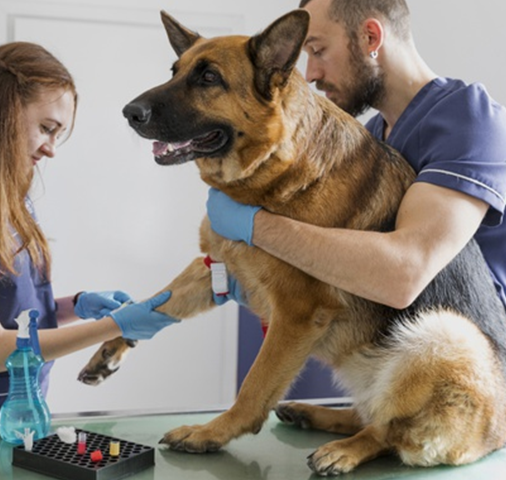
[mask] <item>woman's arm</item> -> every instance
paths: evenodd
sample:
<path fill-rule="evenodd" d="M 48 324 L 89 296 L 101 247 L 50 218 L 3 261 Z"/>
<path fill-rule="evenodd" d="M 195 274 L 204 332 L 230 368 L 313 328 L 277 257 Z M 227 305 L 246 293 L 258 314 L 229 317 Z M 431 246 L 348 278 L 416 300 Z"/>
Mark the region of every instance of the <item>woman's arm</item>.
<path fill-rule="evenodd" d="M 69 354 L 88 347 L 120 336 L 134 340 L 139 339 L 149 339 L 162 329 L 181 320 L 173 318 L 155 310 L 168 301 L 171 295 L 171 291 L 164 291 L 142 302 L 130 304 L 97 321 L 86 322 L 80 325 L 73 325 L 60 328 L 39 330 L 39 341 L 43 358 L 47 361 Z M 15 348 L 16 342 L 17 330 L 7 330 L 0 326 L 0 371 L 5 371 L 5 360 Z"/>
<path fill-rule="evenodd" d="M 38 332 L 42 355 L 45 361 L 49 361 L 111 339 L 121 336 L 122 332 L 114 320 L 110 316 L 99 321 L 87 322 L 80 325 L 76 325 L 55 329 L 42 329 Z M 16 347 L 16 342 L 17 330 L 7 330 L 0 326 L 0 371 L 5 371 L 5 361 L 10 354 Z"/>
<path fill-rule="evenodd" d="M 74 308 L 74 300 L 75 296 L 69 296 L 67 297 L 63 297 L 56 299 L 57 306 L 58 306 L 56 314 L 57 322 L 59 326 L 63 326 L 74 322 L 80 319 L 75 313 Z"/>

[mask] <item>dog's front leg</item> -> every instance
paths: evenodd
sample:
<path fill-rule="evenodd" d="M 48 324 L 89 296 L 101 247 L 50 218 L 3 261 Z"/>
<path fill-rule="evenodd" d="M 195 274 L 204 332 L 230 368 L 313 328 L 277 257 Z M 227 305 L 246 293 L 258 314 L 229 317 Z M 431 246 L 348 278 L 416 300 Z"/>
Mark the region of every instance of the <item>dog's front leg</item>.
<path fill-rule="evenodd" d="M 162 291 L 166 291 L 170 290 L 172 294 L 170 298 L 167 302 L 156 309 L 156 310 L 178 319 L 185 319 L 193 317 L 216 306 L 213 300 L 211 284 L 211 272 L 205 265 L 203 257 L 198 257 Z"/>
<path fill-rule="evenodd" d="M 171 290 L 172 295 L 168 302 L 157 308 L 157 310 L 179 319 L 192 317 L 215 306 L 212 295 L 211 284 L 211 275 L 209 270 L 205 265 L 202 257 L 196 259 L 163 290 Z M 126 355 L 137 342 L 119 337 L 110 341 L 103 343 L 79 373 L 78 380 L 89 385 L 98 385 L 118 370 Z"/>
<path fill-rule="evenodd" d="M 175 450 L 197 453 L 216 451 L 231 440 L 245 433 L 256 433 L 260 430 L 270 411 L 278 402 L 311 353 L 314 344 L 326 330 L 322 325 L 311 321 L 309 317 L 294 319 L 294 315 L 282 314 L 273 315 L 265 341 L 253 365 L 244 382 L 234 405 L 227 411 L 205 425 L 184 426 L 166 433 L 160 442 L 168 445 Z"/>

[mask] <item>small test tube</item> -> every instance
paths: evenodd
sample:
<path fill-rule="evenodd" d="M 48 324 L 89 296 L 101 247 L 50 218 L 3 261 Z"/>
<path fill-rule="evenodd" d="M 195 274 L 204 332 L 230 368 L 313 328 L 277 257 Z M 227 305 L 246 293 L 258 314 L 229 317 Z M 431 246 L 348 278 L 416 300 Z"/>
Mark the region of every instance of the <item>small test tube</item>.
<path fill-rule="evenodd" d="M 120 442 L 116 440 L 111 440 L 110 442 L 109 455 L 112 457 L 116 457 L 120 455 Z"/>
<path fill-rule="evenodd" d="M 77 454 L 84 455 L 86 452 L 86 444 L 87 436 L 85 432 L 79 432 L 78 435 Z"/>

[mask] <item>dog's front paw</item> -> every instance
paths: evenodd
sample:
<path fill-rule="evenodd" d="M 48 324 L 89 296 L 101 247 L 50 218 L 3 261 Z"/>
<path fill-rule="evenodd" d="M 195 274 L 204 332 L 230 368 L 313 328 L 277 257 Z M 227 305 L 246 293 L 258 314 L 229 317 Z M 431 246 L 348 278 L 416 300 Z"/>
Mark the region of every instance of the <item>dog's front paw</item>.
<path fill-rule="evenodd" d="M 216 438 L 216 437 L 212 430 L 205 426 L 196 425 L 194 426 L 183 426 L 166 433 L 159 443 L 168 445 L 173 450 L 191 453 L 201 453 L 216 452 L 223 446 L 224 442 Z"/>
<path fill-rule="evenodd" d="M 137 340 L 133 340 L 125 339 L 121 337 L 103 343 L 88 362 L 79 373 L 77 380 L 85 384 L 95 386 L 100 384 L 117 371 L 121 366 L 130 350 L 138 344 Z"/>

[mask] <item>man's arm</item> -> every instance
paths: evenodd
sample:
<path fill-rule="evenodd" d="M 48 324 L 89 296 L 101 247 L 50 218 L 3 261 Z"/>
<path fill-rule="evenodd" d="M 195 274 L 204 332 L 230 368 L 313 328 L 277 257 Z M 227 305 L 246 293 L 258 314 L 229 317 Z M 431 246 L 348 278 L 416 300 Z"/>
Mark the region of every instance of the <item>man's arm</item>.
<path fill-rule="evenodd" d="M 463 193 L 426 183 L 415 183 L 410 187 L 403 200 L 398 213 L 395 232 L 384 233 L 322 228 L 302 223 L 261 210 L 254 217 L 253 244 L 280 259 L 327 283 L 364 298 L 396 308 L 404 308 L 411 304 L 438 272 L 450 262 L 474 235 L 487 211 L 488 204 Z"/>

